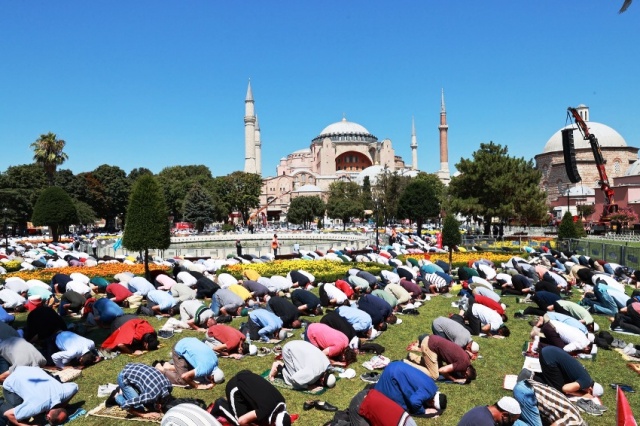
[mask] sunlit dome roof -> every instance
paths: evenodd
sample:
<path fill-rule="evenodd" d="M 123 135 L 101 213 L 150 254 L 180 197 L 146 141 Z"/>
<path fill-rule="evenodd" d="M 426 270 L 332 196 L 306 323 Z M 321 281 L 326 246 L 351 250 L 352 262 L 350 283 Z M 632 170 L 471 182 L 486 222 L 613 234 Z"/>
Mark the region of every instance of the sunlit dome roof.
<path fill-rule="evenodd" d="M 610 127 L 604 124 L 590 121 L 586 121 L 587 125 L 591 134 L 595 135 L 599 143 L 602 148 L 614 148 L 627 147 L 627 143 L 619 133 Z M 574 145 L 575 149 L 591 149 L 589 141 L 584 139 L 576 125 L 572 124 L 564 127 L 563 129 L 557 131 L 547 142 L 542 153 L 559 152 L 563 151 L 561 130 L 568 128 L 574 128 Z"/>
<path fill-rule="evenodd" d="M 309 153 L 311 152 L 310 148 L 304 148 L 293 152 L 292 154 L 298 154 Z"/>
<path fill-rule="evenodd" d="M 345 117 L 339 122 L 333 123 L 323 129 L 318 137 L 322 137 L 336 135 L 363 135 L 372 136 L 366 128 L 359 124 L 354 122 L 349 122 Z"/>
<path fill-rule="evenodd" d="M 629 166 L 625 172 L 624 176 L 633 176 L 640 175 L 640 160 L 637 160 Z"/>
<path fill-rule="evenodd" d="M 362 170 L 357 176 L 355 180 L 359 185 L 363 184 L 365 177 L 369 177 L 370 184 L 373 185 L 377 183 L 378 176 L 383 173 L 385 169 L 380 165 L 373 165 Z"/>
<path fill-rule="evenodd" d="M 583 186 L 579 186 L 575 187 L 569 187 L 568 191 L 564 191 L 564 196 L 566 196 L 568 192 L 570 197 L 571 196 L 591 196 L 595 195 L 595 190 L 592 188 L 587 187 Z"/>
<path fill-rule="evenodd" d="M 322 191 L 319 187 L 315 185 L 307 184 L 308 185 L 304 185 L 293 191 L 294 192 L 298 193 L 303 192 L 322 192 Z"/>

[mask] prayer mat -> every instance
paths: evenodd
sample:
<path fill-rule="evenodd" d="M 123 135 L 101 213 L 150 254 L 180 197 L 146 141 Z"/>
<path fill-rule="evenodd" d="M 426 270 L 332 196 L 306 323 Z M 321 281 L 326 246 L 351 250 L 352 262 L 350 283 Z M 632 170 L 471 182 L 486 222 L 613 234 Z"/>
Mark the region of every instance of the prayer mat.
<path fill-rule="evenodd" d="M 628 355 L 623 352 L 623 349 L 617 348 L 613 349 L 620 354 L 625 361 L 640 362 L 640 358 L 635 357 Z"/>
<path fill-rule="evenodd" d="M 283 339 L 272 338 L 267 342 L 261 342 L 259 343 L 278 344 L 294 336 L 293 332 L 287 332 L 286 335 L 287 336 Z"/>
<path fill-rule="evenodd" d="M 628 363 L 627 365 L 629 369 L 630 369 L 636 373 L 640 375 L 640 364 L 638 363 Z"/>
<path fill-rule="evenodd" d="M 82 375 L 82 370 L 71 368 L 66 368 L 62 370 L 45 370 L 50 374 L 58 379 L 63 383 L 65 383 L 74 380 Z"/>
<path fill-rule="evenodd" d="M 619 328 L 614 328 L 616 329 L 611 329 L 611 331 L 621 334 L 629 335 L 638 337 L 639 336 L 637 333 L 633 333 L 623 330 L 625 329 Z"/>
<path fill-rule="evenodd" d="M 103 417 L 117 419 L 121 421 L 127 420 L 136 421 L 146 422 L 161 423 L 161 416 L 156 419 L 148 419 L 131 415 L 128 411 L 122 409 L 118 406 L 109 407 L 107 408 L 103 402 L 99 405 L 93 409 L 88 412 L 86 416 L 90 416 Z"/>
<path fill-rule="evenodd" d="M 270 369 L 262 373 L 261 376 L 267 380 L 276 387 L 297 391 L 308 394 L 314 395 L 318 395 L 323 394 L 328 389 L 322 386 L 318 386 L 312 389 L 303 390 L 295 389 L 291 386 L 286 383 L 282 378 L 276 377 L 273 381 L 269 381 L 268 377 L 270 372 Z M 340 380 L 337 376 L 335 380 Z"/>

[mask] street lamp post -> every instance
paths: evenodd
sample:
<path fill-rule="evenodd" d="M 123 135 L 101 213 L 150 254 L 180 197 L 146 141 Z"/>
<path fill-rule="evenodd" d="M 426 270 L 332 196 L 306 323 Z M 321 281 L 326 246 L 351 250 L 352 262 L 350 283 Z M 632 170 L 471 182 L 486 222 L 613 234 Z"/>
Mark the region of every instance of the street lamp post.
<path fill-rule="evenodd" d="M 376 209 L 376 224 L 375 222 L 376 230 L 376 248 L 379 252 L 379 211 L 378 200 L 376 197 L 375 201 Z"/>
<path fill-rule="evenodd" d="M 8 237 L 7 224 L 7 220 L 8 208 L 4 207 L 6 208 L 3 208 L 3 217 L 4 221 L 3 226 L 3 231 L 5 238 L 5 248 L 8 248 Z"/>

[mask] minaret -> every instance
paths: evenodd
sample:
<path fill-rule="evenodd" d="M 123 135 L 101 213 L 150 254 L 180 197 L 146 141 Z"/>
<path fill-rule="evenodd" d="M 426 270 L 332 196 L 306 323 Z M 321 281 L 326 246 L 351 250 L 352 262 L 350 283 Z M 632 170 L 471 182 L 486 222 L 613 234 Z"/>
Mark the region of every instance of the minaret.
<path fill-rule="evenodd" d="M 256 114 L 254 139 L 255 143 L 255 153 L 256 173 L 261 176 L 261 143 L 260 128 L 259 124 L 258 115 Z"/>
<path fill-rule="evenodd" d="M 412 129 L 411 140 L 412 162 L 412 170 L 418 170 L 417 149 L 418 146 L 417 143 L 415 127 L 415 120 L 413 116 L 412 117 Z"/>
<path fill-rule="evenodd" d="M 255 127 L 256 119 L 254 109 L 254 103 L 250 80 L 249 81 L 245 102 L 245 115 L 244 119 L 245 127 L 245 161 L 244 172 L 249 173 L 257 173 L 256 164 Z"/>
<path fill-rule="evenodd" d="M 436 173 L 439 179 L 447 186 L 451 178 L 450 175 L 448 163 L 448 128 L 446 116 L 446 111 L 444 97 L 444 91 L 442 88 L 441 97 L 440 125 L 438 126 L 439 132 L 440 154 L 440 170 Z"/>

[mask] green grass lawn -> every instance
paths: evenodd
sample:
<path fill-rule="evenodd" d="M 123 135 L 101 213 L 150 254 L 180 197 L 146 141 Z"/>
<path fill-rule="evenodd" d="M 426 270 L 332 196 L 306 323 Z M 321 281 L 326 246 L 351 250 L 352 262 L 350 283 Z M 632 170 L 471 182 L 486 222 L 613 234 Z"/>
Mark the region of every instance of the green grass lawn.
<path fill-rule="evenodd" d="M 465 412 L 476 405 L 486 405 L 494 403 L 501 397 L 512 393 L 502 389 L 504 374 L 518 374 L 523 364 L 522 345 L 528 338 L 530 327 L 527 320 L 513 318 L 513 313 L 524 306 L 516 304 L 514 297 L 505 297 L 504 301 L 508 306 L 509 324 L 512 334 L 507 340 L 478 338 L 481 358 L 474 362 L 478 373 L 478 379 L 469 385 L 442 384 L 439 389 L 448 395 L 449 407 L 441 418 L 419 421 L 418 424 L 443 425 L 455 425 Z M 136 358 L 120 355 L 114 359 L 102 362 L 83 371 L 83 375 L 77 381 L 80 390 L 71 403 L 81 404 L 88 412 L 106 398 L 97 398 L 98 385 L 110 382 L 115 383 L 120 370 L 127 362 L 140 362 L 150 364 L 156 359 L 170 359 L 171 348 L 181 337 L 190 336 L 201 337 L 202 333 L 185 331 L 167 340 L 161 340 L 162 346 L 159 350 Z M 376 341 L 386 348 L 385 356 L 393 360 L 405 358 L 407 345 L 420 334 L 431 330 L 431 321 L 436 317 L 454 312 L 450 302 L 458 299 L 437 296 L 421 307 L 419 316 L 402 316 L 403 324 L 389 327 Z M 303 402 L 308 399 L 322 399 L 342 409 L 347 407 L 352 397 L 366 385 L 358 376 L 367 371 L 361 364 L 372 356 L 363 353 L 353 367 L 358 375 L 354 380 L 340 379 L 336 387 L 317 397 L 293 391 L 280 389 L 286 399 L 289 412 L 300 414 L 297 425 L 321 425 L 331 419 L 333 414 L 316 410 L 302 411 Z M 613 425 L 615 420 L 615 392 L 610 388 L 609 383 L 622 382 L 640 387 L 640 377 L 629 370 L 619 354 L 613 351 L 600 350 L 595 361 L 583 361 L 594 379 L 604 385 L 605 391 L 603 402 L 610 409 L 601 417 L 584 416 L 589 425 Z M 241 360 L 221 359 L 220 365 L 228 379 L 238 371 L 247 368 L 259 374 L 269 368 L 273 360 L 272 356 L 262 357 L 246 357 Z M 196 397 L 209 403 L 224 395 L 224 383 L 206 391 L 187 390 L 175 388 L 173 394 L 178 397 Z M 74 420 L 73 425 L 122 425 L 122 421 L 93 417 Z M 640 415 L 640 392 L 626 395 L 636 415 Z M 106 336 L 106 331 L 96 330 L 87 335 L 99 342 Z M 640 337 L 617 335 L 627 342 L 640 343 Z M 596 317 L 602 329 L 609 329 L 606 317 Z M 149 321 L 156 326 L 160 326 L 162 322 L 153 318 Z M 238 326 L 241 320 L 237 318 L 231 325 Z M 300 338 L 299 329 L 293 338 Z"/>

